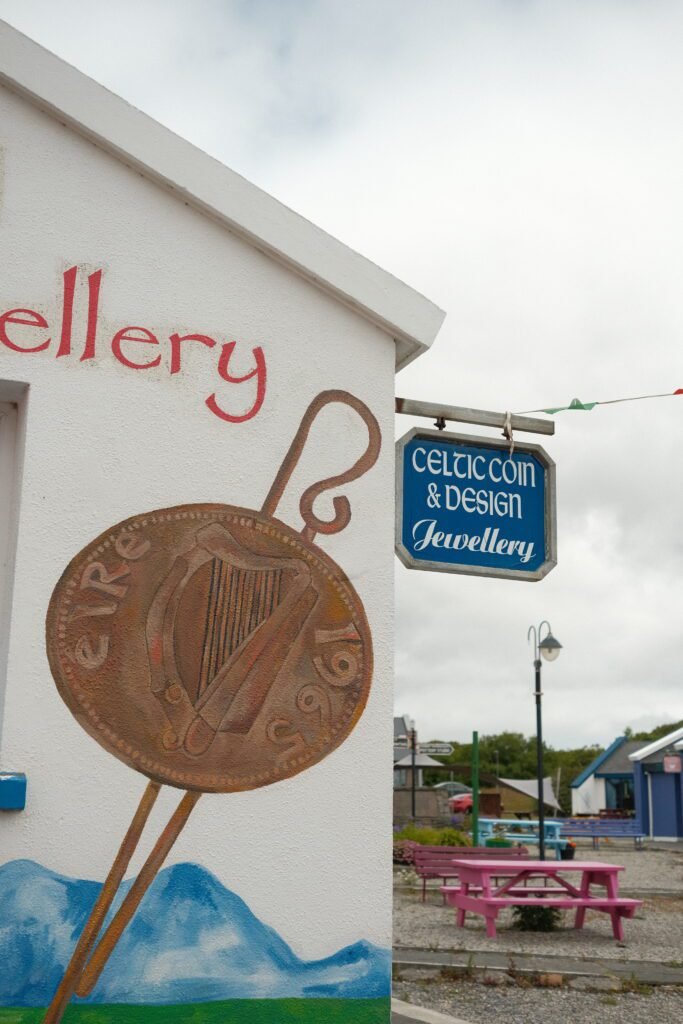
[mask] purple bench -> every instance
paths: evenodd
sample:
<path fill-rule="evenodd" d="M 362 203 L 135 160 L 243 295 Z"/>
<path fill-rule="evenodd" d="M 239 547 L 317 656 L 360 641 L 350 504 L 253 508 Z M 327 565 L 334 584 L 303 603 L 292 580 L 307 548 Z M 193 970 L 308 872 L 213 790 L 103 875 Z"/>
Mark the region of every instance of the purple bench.
<path fill-rule="evenodd" d="M 422 903 L 426 898 L 426 889 L 427 881 L 431 879 L 438 879 L 446 881 L 459 878 L 459 873 L 453 864 L 454 859 L 466 860 L 480 858 L 489 858 L 493 855 L 498 859 L 511 859 L 516 861 L 529 857 L 529 850 L 525 847 L 516 847 L 493 850 L 485 847 L 425 846 L 419 846 L 413 851 L 414 866 L 416 873 L 422 880 Z"/>

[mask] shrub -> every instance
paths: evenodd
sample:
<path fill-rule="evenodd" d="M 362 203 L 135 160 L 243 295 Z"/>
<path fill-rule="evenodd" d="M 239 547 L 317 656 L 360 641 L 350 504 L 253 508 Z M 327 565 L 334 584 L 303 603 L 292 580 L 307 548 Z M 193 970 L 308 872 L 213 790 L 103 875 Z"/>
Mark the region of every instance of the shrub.
<path fill-rule="evenodd" d="M 414 844 L 432 846 L 471 846 L 471 839 L 464 833 L 453 828 L 437 829 L 425 826 L 420 827 L 413 824 L 409 824 L 394 834 L 395 846 L 397 841 L 410 841 Z"/>
<path fill-rule="evenodd" d="M 452 827 L 439 830 L 440 837 L 438 841 L 438 845 L 451 846 L 470 846 L 472 841 L 470 837 L 463 832 Z"/>
<path fill-rule="evenodd" d="M 404 840 L 410 840 L 420 845 L 438 845 L 438 838 L 439 832 L 435 829 L 425 826 L 418 826 L 414 824 L 409 824 L 395 834 L 395 839 Z"/>
<path fill-rule="evenodd" d="M 524 931 L 547 932 L 555 930 L 561 921 L 561 913 L 558 908 L 550 906 L 520 906 L 513 908 L 514 927 Z"/>
<path fill-rule="evenodd" d="M 393 862 L 397 864 L 409 865 L 413 865 L 414 861 L 413 853 L 415 848 L 421 844 L 411 840 L 395 840 L 393 846 Z"/>

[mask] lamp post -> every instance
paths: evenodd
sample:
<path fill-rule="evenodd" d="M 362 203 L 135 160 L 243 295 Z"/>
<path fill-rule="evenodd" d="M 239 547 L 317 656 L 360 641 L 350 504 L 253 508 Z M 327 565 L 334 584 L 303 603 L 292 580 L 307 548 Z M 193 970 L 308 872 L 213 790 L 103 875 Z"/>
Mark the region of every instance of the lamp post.
<path fill-rule="evenodd" d="M 414 824 L 416 815 L 416 781 L 415 776 L 416 770 L 417 738 L 416 723 L 411 717 L 407 721 L 409 728 L 409 735 L 411 751 L 411 816 Z"/>
<path fill-rule="evenodd" d="M 559 655 L 562 645 L 553 637 L 550 625 L 547 620 L 543 620 L 538 627 L 533 626 L 529 627 L 527 638 L 529 642 L 533 635 L 534 651 L 536 721 L 537 765 L 539 836 L 539 856 L 541 860 L 545 860 L 545 848 L 544 789 L 543 784 L 544 778 L 543 755 L 542 720 L 541 699 L 542 695 L 541 686 L 541 655 L 548 661 L 554 661 Z M 542 632 L 543 626 L 547 626 L 547 632 L 542 639 Z"/>
<path fill-rule="evenodd" d="M 494 750 L 494 754 L 496 763 L 496 789 L 499 802 L 499 809 L 498 813 L 502 816 L 501 811 L 501 806 L 500 806 L 502 802 L 500 798 L 501 791 L 500 782 L 500 773 L 499 754 L 499 750 Z"/>

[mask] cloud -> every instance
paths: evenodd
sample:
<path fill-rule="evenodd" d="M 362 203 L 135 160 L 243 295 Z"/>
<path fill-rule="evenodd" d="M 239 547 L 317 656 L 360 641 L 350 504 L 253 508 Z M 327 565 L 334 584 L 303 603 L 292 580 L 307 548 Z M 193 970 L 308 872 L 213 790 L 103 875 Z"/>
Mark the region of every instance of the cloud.
<path fill-rule="evenodd" d="M 519 410 L 662 391 L 682 386 L 683 270 L 680 109 L 683 100 L 682 7 L 672 0 L 583 2 L 519 0 L 352 1 L 280 0 L 119 3 L 114 7 L 65 0 L 60 4 L 0 0 L 0 15 L 433 298 L 449 312 L 434 349 L 397 377 L 397 394 L 483 408 Z M 412 572 L 397 565 L 397 710 L 413 714 L 423 737 L 464 738 L 473 730 L 534 729 L 529 625 L 547 617 L 564 646 L 560 660 L 544 669 L 546 737 L 550 744 L 608 743 L 627 723 L 650 724 L 683 717 L 681 674 L 682 483 L 680 446 L 683 399 L 673 398 L 557 414 L 557 436 L 543 441 L 558 465 L 559 566 L 543 583 L 527 584 Z M 413 424 L 400 416 L 399 433 Z"/>

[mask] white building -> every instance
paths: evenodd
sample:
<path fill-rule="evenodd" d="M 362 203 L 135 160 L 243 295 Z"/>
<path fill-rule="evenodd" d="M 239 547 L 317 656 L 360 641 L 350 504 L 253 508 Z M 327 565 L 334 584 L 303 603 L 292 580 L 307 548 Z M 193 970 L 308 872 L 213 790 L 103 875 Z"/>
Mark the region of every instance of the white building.
<path fill-rule="evenodd" d="M 321 995 L 319 1021 L 338 998 L 351 1022 L 356 998 L 377 998 L 377 1020 L 389 1020 L 391 778 L 385 766 L 392 739 L 394 372 L 430 346 L 444 315 L 426 299 L 39 47 L 0 22 L 1 239 L 0 312 L 0 539 L 3 571 L 0 607 L 1 768 L 28 776 L 27 807 L 0 817 L 0 895 L 12 909 L 0 940 L 0 965 L 13 949 L 12 971 L 0 975 L 0 1005 L 47 1005 L 71 955 L 80 920 L 109 870 L 149 777 L 165 781 L 125 875 L 135 876 L 186 787 L 237 790 L 203 795 L 95 984 L 91 998 L 98 1002 L 195 1003 L 193 1021 L 220 999 Z M 208 697 L 193 696 L 183 674 L 198 634 L 168 579 L 199 550 L 182 548 L 149 591 L 151 571 L 195 514 L 241 538 L 250 558 L 262 549 L 247 542 L 265 516 L 275 539 L 314 594 L 287 649 L 269 656 L 272 676 L 248 732 L 211 726 L 212 770 L 201 773 L 197 723 L 208 729 Z M 272 501 L 271 486 L 311 403 L 330 388 L 353 396 L 355 407 L 338 400 L 320 408 L 291 479 Z M 383 443 L 347 483 L 334 484 L 372 444 L 372 421 Z M 353 611 L 352 622 L 328 613 L 326 581 Z M 309 524 L 345 519 L 339 495 L 347 496 L 352 518 L 339 532 L 312 531 Z M 265 736 L 283 757 L 239 775 L 256 748 L 270 758 Z M 293 662 L 319 682 L 294 694 Z M 17 954 L 16 937 L 31 916 L 38 923 Z M 231 627 L 228 592 L 214 617 Z M 318 481 L 324 482 L 303 511 L 299 498 Z M 177 732 L 183 711 L 193 717 L 193 731 Z M 174 662 L 181 679 L 154 679 Z M 214 664 L 211 687 L 225 681 L 219 661 Z M 233 767 L 227 784 L 217 749 Z M 206 503 L 248 511 L 216 513 Z M 299 702 L 288 720 L 285 698 Z M 136 739 L 116 733 L 127 722 Z"/>

